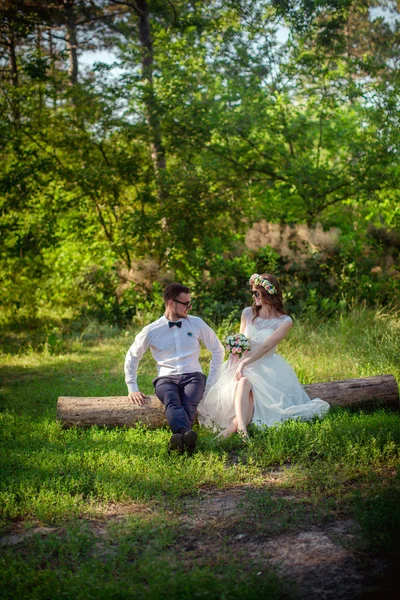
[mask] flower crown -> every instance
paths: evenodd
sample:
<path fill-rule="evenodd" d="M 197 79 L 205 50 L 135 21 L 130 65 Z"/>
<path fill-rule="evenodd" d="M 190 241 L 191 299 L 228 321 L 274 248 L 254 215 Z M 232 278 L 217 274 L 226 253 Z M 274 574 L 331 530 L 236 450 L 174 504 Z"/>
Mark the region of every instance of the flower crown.
<path fill-rule="evenodd" d="M 258 274 L 253 274 L 250 279 L 250 284 L 254 284 L 256 286 L 262 286 L 269 294 L 274 295 L 278 292 L 275 286 L 266 278 L 264 278 Z"/>

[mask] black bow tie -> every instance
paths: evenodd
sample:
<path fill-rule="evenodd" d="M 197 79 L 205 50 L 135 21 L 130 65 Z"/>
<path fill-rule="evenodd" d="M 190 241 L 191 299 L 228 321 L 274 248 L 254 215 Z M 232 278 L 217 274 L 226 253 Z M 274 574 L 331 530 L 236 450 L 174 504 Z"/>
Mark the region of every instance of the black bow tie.
<path fill-rule="evenodd" d="M 183 323 L 179 321 L 177 322 L 173 322 L 169 321 L 169 328 L 173 328 L 171 327 L 176 326 L 179 328 L 181 328 L 182 324 Z"/>

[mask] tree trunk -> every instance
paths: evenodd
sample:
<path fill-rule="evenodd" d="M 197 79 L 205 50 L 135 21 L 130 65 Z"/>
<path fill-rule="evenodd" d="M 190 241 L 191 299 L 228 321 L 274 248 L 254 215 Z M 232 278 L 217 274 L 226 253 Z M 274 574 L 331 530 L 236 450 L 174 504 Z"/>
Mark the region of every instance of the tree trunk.
<path fill-rule="evenodd" d="M 143 97 L 147 119 L 149 124 L 151 139 L 151 153 L 154 171 L 158 189 L 158 193 L 160 201 L 164 201 L 165 193 L 162 178 L 162 173 L 166 167 L 166 162 L 165 153 L 162 141 L 160 122 L 157 110 L 157 106 L 153 83 L 153 65 L 154 59 L 153 44 L 151 34 L 150 18 L 148 5 L 146 0 L 137 0 L 137 13 L 139 20 L 139 38 L 141 49 L 142 74 L 146 82 L 146 85 Z"/>
<path fill-rule="evenodd" d="M 382 375 L 365 378 L 358 378 L 305 385 L 304 388 L 311 399 L 319 397 L 327 402 L 332 406 L 338 406 L 346 408 L 353 407 L 361 407 L 376 406 L 395 408 L 399 408 L 399 393 L 397 383 L 395 379 L 392 375 Z"/>
<path fill-rule="evenodd" d="M 126 396 L 114 397 L 63 397 L 58 398 L 57 411 L 57 418 L 64 427 L 78 426 L 87 427 L 94 425 L 103 426 L 121 426 L 131 427 L 140 422 L 145 424 L 150 428 L 158 428 L 165 424 L 164 408 L 160 401 L 154 396 L 148 396 L 145 405 L 139 407 L 132 404 Z M 303 386 L 312 399 L 318 397 L 328 402 L 331 406 L 350 407 L 384 407 L 399 408 L 399 395 L 396 380 L 392 375 L 383 375 L 375 377 L 320 383 Z"/>
<path fill-rule="evenodd" d="M 53 42 L 53 34 L 51 28 L 47 30 L 49 42 L 49 53 L 51 64 L 51 77 L 52 89 L 51 93 L 53 104 L 53 109 L 56 110 L 57 108 L 57 98 L 58 94 L 57 89 L 57 73 L 55 63 L 56 59 L 55 50 Z"/>
<path fill-rule="evenodd" d="M 12 107 L 13 121 L 15 127 L 19 129 L 20 123 L 20 118 L 19 99 L 17 93 L 17 89 L 19 85 L 19 78 L 17 61 L 16 54 L 16 44 L 14 35 L 11 31 L 10 35 L 8 48 L 9 52 L 10 83 L 12 91 L 11 103 Z"/>
<path fill-rule="evenodd" d="M 127 396 L 117 397 L 59 397 L 57 405 L 57 419 L 66 427 L 76 426 L 81 427 L 88 427 L 93 425 L 106 426 L 132 427 L 139 422 L 146 424 L 150 428 L 157 428 L 167 423 L 164 416 L 164 408 L 160 401 L 154 396 L 147 396 L 146 403 L 142 406 L 135 406 L 129 401 Z"/>
<path fill-rule="evenodd" d="M 69 68 L 68 73 L 71 85 L 75 85 L 77 83 L 78 73 L 77 44 L 76 19 L 74 9 L 74 0 L 64 0 L 64 4 L 66 17 L 66 25 L 67 33 L 66 38 L 69 61 Z"/>
<path fill-rule="evenodd" d="M 37 86 L 38 84 L 38 123 L 40 129 L 42 125 L 43 99 L 43 84 L 41 80 L 39 80 Z M 38 57 L 42 58 L 43 53 L 42 50 L 42 34 L 41 27 L 37 25 L 36 30 L 36 48 Z"/>

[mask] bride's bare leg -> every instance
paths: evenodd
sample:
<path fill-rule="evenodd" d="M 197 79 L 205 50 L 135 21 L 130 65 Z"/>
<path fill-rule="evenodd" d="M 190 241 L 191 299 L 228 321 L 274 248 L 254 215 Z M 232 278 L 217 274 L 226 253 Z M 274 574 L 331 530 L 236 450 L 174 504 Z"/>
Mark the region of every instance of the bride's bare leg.
<path fill-rule="evenodd" d="M 251 421 L 254 413 L 254 399 L 252 389 L 249 394 L 249 400 L 248 409 L 247 420 L 246 424 L 248 425 Z"/>
<path fill-rule="evenodd" d="M 244 409 L 243 419 L 246 426 L 249 424 L 253 416 L 254 410 L 254 402 L 252 390 L 250 384 L 250 390 L 247 396 L 247 411 L 246 408 L 246 401 L 244 401 L 245 411 Z M 220 438 L 224 438 L 228 437 L 237 431 L 238 431 L 238 420 L 236 416 L 230 425 L 224 430 L 219 433 L 217 437 Z M 240 430 L 247 437 L 247 428 Z M 235 397 L 235 407 L 236 405 L 237 389 L 236 388 Z"/>
<path fill-rule="evenodd" d="M 252 386 L 250 381 L 246 377 L 242 377 L 238 382 L 236 389 L 234 401 L 235 401 L 235 408 L 237 423 L 237 431 L 247 437 L 247 426 L 251 419 L 253 411 L 252 403 L 252 393 L 250 398 L 250 394 L 252 391 Z"/>

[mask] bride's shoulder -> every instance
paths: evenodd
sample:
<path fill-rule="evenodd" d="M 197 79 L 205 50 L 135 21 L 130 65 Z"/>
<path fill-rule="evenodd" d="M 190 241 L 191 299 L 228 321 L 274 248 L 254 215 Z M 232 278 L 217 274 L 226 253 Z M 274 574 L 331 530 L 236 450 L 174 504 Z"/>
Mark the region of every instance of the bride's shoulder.
<path fill-rule="evenodd" d="M 292 323 L 293 322 L 292 318 L 288 315 L 281 315 L 277 318 L 283 323 L 284 322 L 288 322 Z"/>
<path fill-rule="evenodd" d="M 253 316 L 252 309 L 252 308 L 248 306 L 247 308 L 246 306 L 242 312 L 242 317 L 243 317 L 247 320 Z"/>

